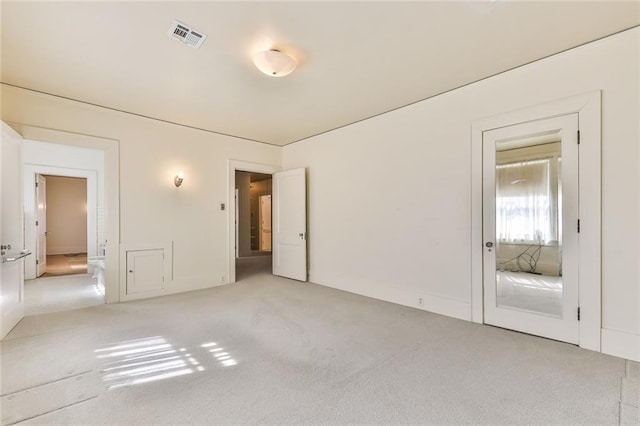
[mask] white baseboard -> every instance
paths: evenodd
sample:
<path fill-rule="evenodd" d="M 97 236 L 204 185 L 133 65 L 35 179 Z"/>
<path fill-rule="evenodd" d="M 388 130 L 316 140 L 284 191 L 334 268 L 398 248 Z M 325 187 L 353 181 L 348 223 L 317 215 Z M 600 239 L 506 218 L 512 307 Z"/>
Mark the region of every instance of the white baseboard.
<path fill-rule="evenodd" d="M 431 312 L 451 317 L 468 321 L 471 321 L 471 303 L 458 300 L 432 295 L 424 295 L 423 306 L 418 308 Z"/>
<path fill-rule="evenodd" d="M 228 284 L 228 282 L 212 282 L 210 274 L 209 276 L 203 277 L 176 279 L 165 283 L 165 287 L 161 289 L 147 292 L 131 294 L 125 294 L 121 295 L 121 301 L 128 301 L 146 299 L 157 297 L 183 293 L 217 287 Z"/>
<path fill-rule="evenodd" d="M 640 334 L 631 333 L 608 329 L 601 329 L 601 349 L 602 353 L 638 362 L 640 362 Z"/>
<path fill-rule="evenodd" d="M 47 246 L 47 255 L 59 255 L 68 254 L 83 253 L 87 253 L 87 246 L 71 246 L 55 247 L 51 247 Z"/>
<path fill-rule="evenodd" d="M 463 301 L 430 294 L 418 293 L 396 287 L 382 288 L 360 288 L 344 287 L 337 285 L 324 284 L 315 280 L 310 275 L 310 282 L 327 287 L 333 288 L 367 297 L 414 308 L 446 316 L 464 320 L 471 321 L 471 306 L 470 302 Z M 422 305 L 417 304 L 420 297 L 422 300 Z"/>

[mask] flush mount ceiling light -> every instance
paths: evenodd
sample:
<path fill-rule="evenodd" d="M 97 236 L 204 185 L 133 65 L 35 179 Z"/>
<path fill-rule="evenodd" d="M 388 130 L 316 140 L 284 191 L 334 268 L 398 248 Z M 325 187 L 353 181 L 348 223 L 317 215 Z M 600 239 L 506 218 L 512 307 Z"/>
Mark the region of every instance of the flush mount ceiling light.
<path fill-rule="evenodd" d="M 294 71 L 297 65 L 295 60 L 290 56 L 277 50 L 267 50 L 256 53 L 253 57 L 254 64 L 260 71 L 267 75 L 274 77 L 282 77 L 287 75 Z"/>
<path fill-rule="evenodd" d="M 184 174 L 182 170 L 180 170 L 176 175 L 174 178 L 174 184 L 176 187 L 180 187 L 183 182 L 184 178 Z"/>

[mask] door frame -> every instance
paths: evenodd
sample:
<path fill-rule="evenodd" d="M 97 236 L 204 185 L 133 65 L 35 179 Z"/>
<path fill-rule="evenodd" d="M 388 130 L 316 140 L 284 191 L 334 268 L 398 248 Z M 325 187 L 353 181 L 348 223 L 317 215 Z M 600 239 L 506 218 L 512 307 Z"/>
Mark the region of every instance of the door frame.
<path fill-rule="evenodd" d="M 239 247 L 237 243 L 239 236 L 239 191 L 236 187 L 234 194 L 234 217 L 235 233 L 234 238 L 235 238 L 234 242 L 235 248 L 235 258 L 237 259 L 239 256 Z"/>
<path fill-rule="evenodd" d="M 25 139 L 49 143 L 96 149 L 104 151 L 104 186 L 105 205 L 104 218 L 107 243 L 105 249 L 105 303 L 116 303 L 120 301 L 120 259 L 119 255 L 120 237 L 120 227 L 119 152 L 119 140 L 53 129 L 18 123 L 8 123 Z"/>
<path fill-rule="evenodd" d="M 484 132 L 483 137 L 483 180 L 484 256 L 484 302 L 483 306 L 485 323 L 574 344 L 579 342 L 579 322 L 577 316 L 577 309 L 579 305 L 578 248 L 579 233 L 576 228 L 576 220 L 579 216 L 578 205 L 578 175 L 579 147 L 577 143 L 578 115 L 574 114 L 534 121 Z M 562 288 L 560 302 L 560 316 L 534 309 L 529 309 L 506 303 L 501 303 L 498 295 L 499 287 L 498 255 L 499 247 L 506 242 L 499 240 L 497 233 L 497 210 L 498 193 L 496 186 L 498 175 L 496 167 L 500 164 L 544 158 L 549 159 L 550 154 L 526 155 L 520 158 L 505 158 L 499 161 L 501 148 L 515 148 L 515 143 L 529 139 L 535 134 L 555 139 L 560 149 L 557 153 L 563 161 L 556 185 L 561 182 L 562 192 L 554 194 L 555 201 L 551 205 L 557 207 L 557 227 L 559 244 Z M 540 251 L 554 250 L 545 243 L 541 242 Z M 536 145 L 530 142 L 525 142 L 522 146 L 532 150 Z M 501 152 L 507 155 L 516 152 L 507 150 Z M 495 248 L 485 246 L 492 241 Z M 526 246 L 531 247 L 534 242 L 527 242 Z M 513 258 L 514 253 L 510 253 L 506 258 Z M 550 179 L 549 188 L 553 187 Z M 551 160 L 548 165 L 553 168 Z"/>
<path fill-rule="evenodd" d="M 578 113 L 578 126 L 580 133 L 579 168 L 579 207 L 581 227 L 579 237 L 578 258 L 579 304 L 581 311 L 579 326 L 579 347 L 601 352 L 601 91 L 598 90 L 543 104 L 474 121 L 471 127 L 471 295 L 471 306 L 472 322 L 484 323 L 483 286 L 483 154 L 483 132 L 518 124 L 575 113 Z"/>
<path fill-rule="evenodd" d="M 25 262 L 25 279 L 31 279 L 38 278 L 35 260 L 37 256 L 38 238 L 35 222 L 37 215 L 37 207 L 35 183 L 38 175 L 44 175 L 62 177 L 82 178 L 86 179 L 87 193 L 87 257 L 98 256 L 97 224 L 98 216 L 98 179 L 96 170 L 84 169 L 76 169 L 52 166 L 24 164 L 24 189 L 25 223 L 33 224 L 25 227 L 25 247 L 37 255 L 28 262 Z"/>
<path fill-rule="evenodd" d="M 47 252 L 47 219 L 46 215 L 47 211 L 46 203 L 47 195 L 47 180 L 44 174 L 35 174 L 35 204 L 33 213 L 36 219 L 35 228 L 35 249 L 33 252 L 35 259 L 35 277 L 37 278 L 43 275 L 46 271 L 47 264 L 46 260 Z M 24 215 L 27 216 L 26 204 L 27 204 L 26 190 L 24 196 Z M 44 227 L 44 237 L 41 245 L 41 227 Z M 25 262 L 25 279 L 26 277 L 27 262 Z M 41 201 L 43 201 L 41 210 L 40 205 Z M 25 248 L 27 244 L 25 237 Z M 44 260 L 43 263 L 39 261 Z"/>
<path fill-rule="evenodd" d="M 229 159 L 227 160 L 228 176 L 227 213 L 228 225 L 227 229 L 228 243 L 228 267 L 227 274 L 229 283 L 236 283 L 236 243 L 235 220 L 236 216 L 235 193 L 235 175 L 236 171 L 240 171 L 258 173 L 268 174 L 272 175 L 276 172 L 281 171 L 281 167 L 276 165 L 257 163 Z"/>

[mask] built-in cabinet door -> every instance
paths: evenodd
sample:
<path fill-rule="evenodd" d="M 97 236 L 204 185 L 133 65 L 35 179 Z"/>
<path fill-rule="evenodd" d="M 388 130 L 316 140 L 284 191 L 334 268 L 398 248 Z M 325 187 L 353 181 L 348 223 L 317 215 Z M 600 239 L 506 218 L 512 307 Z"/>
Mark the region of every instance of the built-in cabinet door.
<path fill-rule="evenodd" d="M 3 122 L 0 122 L 1 128 L 0 155 L 0 225 L 0 245 L 2 245 L 2 261 L 0 261 L 0 340 L 24 317 L 24 260 L 5 261 L 8 259 L 17 258 L 16 253 L 20 253 L 24 246 L 22 178 L 22 139 L 16 132 Z"/>
<path fill-rule="evenodd" d="M 579 231 L 578 196 L 578 114 L 562 116 L 514 125 L 488 131 L 483 134 L 484 323 L 572 343 L 579 343 L 578 302 L 578 235 Z"/>
<path fill-rule="evenodd" d="M 307 281 L 307 275 L 306 185 L 305 169 L 301 168 L 273 174 L 272 208 L 273 274 L 302 281 Z"/>
<path fill-rule="evenodd" d="M 127 276 L 126 281 L 127 295 L 136 294 L 161 290 L 164 288 L 164 249 L 153 249 L 151 250 L 141 250 L 127 251 L 126 258 Z"/>

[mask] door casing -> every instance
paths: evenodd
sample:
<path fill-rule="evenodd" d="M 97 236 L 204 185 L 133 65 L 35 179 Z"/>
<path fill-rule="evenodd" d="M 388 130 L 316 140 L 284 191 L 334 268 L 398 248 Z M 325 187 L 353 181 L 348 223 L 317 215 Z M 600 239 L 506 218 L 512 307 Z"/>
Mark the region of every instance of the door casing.
<path fill-rule="evenodd" d="M 579 325 L 579 347 L 597 351 L 601 351 L 601 92 L 599 90 L 479 120 L 472 123 L 471 151 L 472 157 L 471 172 L 471 304 L 472 322 L 484 323 L 483 288 L 483 181 L 482 177 L 483 169 L 483 132 L 517 124 L 565 115 L 577 113 L 580 133 L 579 172 L 580 179 L 579 194 L 579 207 L 581 226 L 578 251 L 579 263 L 578 274 L 581 317 Z"/>
<path fill-rule="evenodd" d="M 119 140 L 63 131 L 17 123 L 8 123 L 25 139 L 63 145 L 67 145 L 97 149 L 104 151 L 104 162 L 105 208 L 104 217 L 106 234 L 105 259 L 105 295 L 106 303 L 115 303 L 120 301 L 120 257 L 119 253 L 120 239 L 120 225 L 119 204 L 120 200 L 119 175 Z M 25 183 L 27 174 L 35 176 L 35 171 L 46 174 L 57 174 L 58 167 L 28 170 L 29 166 L 25 166 Z M 26 242 L 35 241 L 35 239 L 26 234 Z M 66 171 L 63 175 L 74 176 Z M 26 228 L 27 233 L 34 227 Z M 35 202 L 35 195 L 30 199 Z"/>
<path fill-rule="evenodd" d="M 99 255 L 98 248 L 98 233 L 97 229 L 98 213 L 98 173 L 94 170 L 43 165 L 24 164 L 25 223 L 32 225 L 25 228 L 25 247 L 36 254 L 39 241 L 38 229 L 35 225 L 38 216 L 35 185 L 38 175 L 44 175 L 82 178 L 86 179 L 87 189 L 87 256 L 91 257 Z M 40 276 L 39 269 L 36 264 L 35 258 L 25 260 L 25 280 L 33 279 Z"/>
<path fill-rule="evenodd" d="M 577 141 L 578 119 L 577 114 L 561 116 L 504 127 L 483 133 L 483 186 L 484 251 L 484 319 L 485 323 L 575 344 L 579 341 L 579 324 L 577 316 L 579 282 L 578 281 L 578 234 L 575 221 L 579 217 L 578 206 L 578 188 L 579 183 L 578 170 L 579 148 Z M 498 248 L 501 244 L 496 237 L 496 169 L 498 154 L 498 144 L 513 144 L 513 139 L 535 134 L 546 134 L 561 141 L 562 169 L 561 173 L 562 191 L 560 215 L 558 221 L 562 230 L 562 277 L 563 287 L 561 301 L 562 308 L 561 317 L 557 317 L 501 305 L 497 296 L 497 280 L 496 265 Z M 486 247 L 488 242 L 492 243 L 493 247 Z"/>
<path fill-rule="evenodd" d="M 235 196 L 236 192 L 235 181 L 235 177 L 236 171 L 241 171 L 268 174 L 273 174 L 281 170 L 281 166 L 266 164 L 247 162 L 235 160 L 228 160 L 227 166 L 228 168 L 228 197 L 227 201 L 228 233 L 228 265 L 227 274 L 229 283 L 236 283 L 236 223 L 236 207 Z"/>

